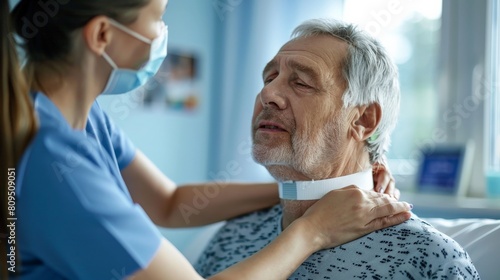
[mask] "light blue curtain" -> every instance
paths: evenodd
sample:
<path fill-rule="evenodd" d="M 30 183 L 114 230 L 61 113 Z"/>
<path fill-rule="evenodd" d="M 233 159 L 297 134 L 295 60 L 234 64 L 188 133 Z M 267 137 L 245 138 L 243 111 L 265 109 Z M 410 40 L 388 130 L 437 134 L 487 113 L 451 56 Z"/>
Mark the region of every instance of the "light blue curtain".
<path fill-rule="evenodd" d="M 211 130 L 211 149 L 209 159 L 208 178 L 218 180 L 234 180 L 257 181 L 272 179 L 264 168 L 254 163 L 251 156 L 251 144 L 250 131 L 251 119 L 255 98 L 263 85 L 261 75 L 264 66 L 277 52 L 282 45 L 289 40 L 292 31 L 298 24 L 308 19 L 333 17 L 341 20 L 343 6 L 342 1 L 322 0 L 311 1 L 301 0 L 232 0 L 219 7 L 218 16 L 220 31 L 217 40 L 216 65 L 214 71 L 214 83 L 212 103 Z"/>
<path fill-rule="evenodd" d="M 488 83 L 485 72 L 485 53 L 487 53 L 487 35 L 486 31 L 489 24 L 487 15 L 488 1 L 444 0 L 443 2 L 439 62 L 440 67 L 439 72 L 439 106 L 440 118 L 438 122 L 439 129 L 446 132 L 447 142 L 454 143 L 464 143 L 472 140 L 475 144 L 474 157 L 469 195 L 476 196 L 484 196 L 485 175 L 484 170 L 485 157 L 484 140 L 486 136 L 485 129 L 485 107 L 489 94 Z"/>

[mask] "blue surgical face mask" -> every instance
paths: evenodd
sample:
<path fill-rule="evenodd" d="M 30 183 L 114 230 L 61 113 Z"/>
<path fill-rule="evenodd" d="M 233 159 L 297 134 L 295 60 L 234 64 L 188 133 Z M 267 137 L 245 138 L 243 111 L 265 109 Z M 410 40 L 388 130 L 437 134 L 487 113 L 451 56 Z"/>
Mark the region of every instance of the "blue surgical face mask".
<path fill-rule="evenodd" d="M 152 40 L 147 38 L 140 34 L 132 30 L 113 20 L 110 20 L 111 24 L 123 31 L 139 40 L 151 45 L 149 60 L 138 70 L 118 68 L 115 62 L 110 58 L 108 54 L 104 53 L 103 54 L 104 59 L 114 68 L 109 78 L 106 86 L 101 94 L 110 95 L 126 93 L 145 85 L 150 78 L 151 78 L 157 73 L 167 54 L 168 30 L 167 26 L 162 25 L 163 30 L 161 32 L 160 36 Z"/>

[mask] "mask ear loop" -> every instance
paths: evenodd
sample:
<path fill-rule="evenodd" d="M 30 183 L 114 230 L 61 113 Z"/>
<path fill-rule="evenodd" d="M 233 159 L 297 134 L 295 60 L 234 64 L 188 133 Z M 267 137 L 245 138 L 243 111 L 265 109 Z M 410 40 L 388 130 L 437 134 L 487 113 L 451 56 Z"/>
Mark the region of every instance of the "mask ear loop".
<path fill-rule="evenodd" d="M 111 24 L 124 32 L 142 41 L 148 44 L 151 44 L 153 40 L 150 39 L 126 27 L 120 23 L 115 20 L 110 18 L 110 20 L 109 18 Z"/>
<path fill-rule="evenodd" d="M 119 67 L 114 62 L 109 56 L 109 55 L 104 52 L 103 53 L 102 55 L 105 60 L 111 65 L 113 69 L 117 69 Z"/>

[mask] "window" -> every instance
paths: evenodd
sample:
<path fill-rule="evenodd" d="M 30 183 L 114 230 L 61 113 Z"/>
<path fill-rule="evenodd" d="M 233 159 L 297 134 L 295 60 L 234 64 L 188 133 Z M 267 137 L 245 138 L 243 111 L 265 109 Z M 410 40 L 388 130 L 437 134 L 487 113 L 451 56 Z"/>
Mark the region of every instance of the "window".
<path fill-rule="evenodd" d="M 416 163 L 412 162 L 408 163 L 408 159 L 413 158 L 416 150 L 432 133 L 435 128 L 438 117 L 438 101 L 437 76 L 442 5 L 441 1 L 431 0 L 418 1 L 386 0 L 365 1 L 361 0 L 346 0 L 344 7 L 344 20 L 358 25 L 380 41 L 385 47 L 397 65 L 400 74 L 401 96 L 401 102 L 400 113 L 397 126 L 392 135 L 392 145 L 388 154 L 389 164 L 395 175 L 411 174 L 415 172 Z"/>
<path fill-rule="evenodd" d="M 420 149 L 437 144 L 443 145 L 473 143 L 475 147 L 470 184 L 467 194 L 473 196 L 483 196 L 484 190 L 486 157 L 495 149 L 497 162 L 500 161 L 499 122 L 500 101 L 496 100 L 495 115 L 489 114 L 498 123 L 492 124 L 486 122 L 486 111 L 493 102 L 485 99 L 486 65 L 491 59 L 486 57 L 486 26 L 490 27 L 491 23 L 487 6 L 495 0 L 480 1 L 430 0 L 409 1 L 403 0 L 319 0 L 314 2 L 302 0 L 292 1 L 280 0 L 276 1 L 250 1 L 253 12 L 251 17 L 238 17 L 235 13 L 223 23 L 227 31 L 223 38 L 229 38 L 221 56 L 231 63 L 222 67 L 220 83 L 216 83 L 224 100 L 217 128 L 223 130 L 218 134 L 213 156 L 216 168 L 223 169 L 226 163 L 234 159 L 244 166 L 242 174 L 234 178 L 242 180 L 269 179 L 266 171 L 253 164 L 248 149 L 243 153 L 236 147 L 248 137 L 248 129 L 242 129 L 241 120 L 251 117 L 251 109 L 248 105 L 259 90 L 260 78 L 257 74 L 283 43 L 287 41 L 291 30 L 305 19 L 331 17 L 356 24 L 370 33 L 385 45 L 399 67 L 402 99 L 398 124 L 392 136 L 392 146 L 388 155 L 389 165 L 400 189 L 405 191 L 416 186 L 415 176 L 421 157 Z M 496 144 L 485 142 L 494 136 L 486 136 L 486 131 L 497 131 Z M 233 73 L 250 73 L 229 78 Z M 240 61 L 242 57 L 247 59 L 233 65 L 233 61 Z M 499 33 L 498 27 L 490 33 Z M 500 64 L 497 56 L 495 65 Z M 491 125 L 496 129 L 487 129 Z M 236 89 L 238 97 L 234 95 Z"/>
<path fill-rule="evenodd" d="M 490 0 L 490 9 L 491 29 L 489 30 L 490 34 L 490 49 L 489 54 L 491 59 L 489 59 L 490 63 L 489 67 L 490 77 L 490 81 L 488 90 L 490 98 L 490 104 L 488 114 L 489 118 L 488 119 L 489 123 L 488 130 L 486 134 L 488 146 L 487 151 L 487 160 L 488 164 L 486 168 L 488 184 L 492 186 L 500 182 L 500 98 L 499 94 L 500 80 L 500 34 L 500 5 L 499 0 Z"/>

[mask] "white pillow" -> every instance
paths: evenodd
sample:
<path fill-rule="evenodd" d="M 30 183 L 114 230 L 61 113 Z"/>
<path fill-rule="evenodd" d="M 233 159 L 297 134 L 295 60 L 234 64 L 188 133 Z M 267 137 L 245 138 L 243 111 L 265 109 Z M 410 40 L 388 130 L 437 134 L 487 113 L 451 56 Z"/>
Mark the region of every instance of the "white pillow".
<path fill-rule="evenodd" d="M 430 218 L 426 218 L 426 220 L 437 229 L 454 239 L 467 251 L 480 275 L 482 280 L 500 280 L 500 220 L 488 219 L 452 219 Z"/>

